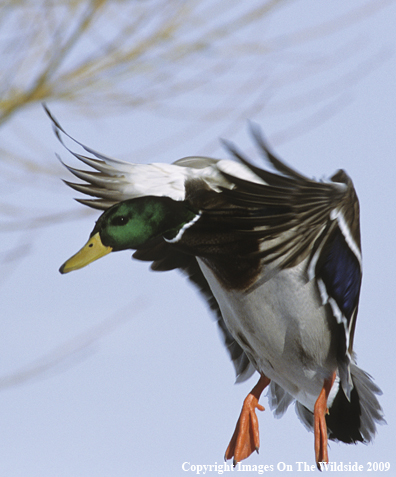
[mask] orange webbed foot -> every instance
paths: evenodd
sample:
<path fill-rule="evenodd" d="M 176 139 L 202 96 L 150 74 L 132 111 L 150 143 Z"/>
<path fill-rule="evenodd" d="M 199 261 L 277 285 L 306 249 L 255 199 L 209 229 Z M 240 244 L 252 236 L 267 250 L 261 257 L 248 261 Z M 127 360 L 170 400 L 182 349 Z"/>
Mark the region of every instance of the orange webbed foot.
<path fill-rule="evenodd" d="M 330 379 L 324 381 L 324 385 L 314 406 L 314 431 L 315 453 L 315 458 L 318 469 L 321 470 L 319 462 L 329 463 L 327 444 L 328 441 L 327 436 L 327 426 L 325 416 L 328 412 L 327 403 L 328 397 L 336 376 L 335 372 Z"/>
<path fill-rule="evenodd" d="M 268 385 L 270 381 L 266 376 L 262 375 L 259 381 L 245 399 L 243 405 L 235 430 L 225 453 L 225 461 L 234 457 L 233 464 L 236 467 L 237 463 L 251 455 L 254 451 L 258 452 L 260 443 L 259 440 L 259 426 L 256 413 L 256 409 L 263 411 L 264 407 L 258 403 L 261 394 L 264 389 Z"/>

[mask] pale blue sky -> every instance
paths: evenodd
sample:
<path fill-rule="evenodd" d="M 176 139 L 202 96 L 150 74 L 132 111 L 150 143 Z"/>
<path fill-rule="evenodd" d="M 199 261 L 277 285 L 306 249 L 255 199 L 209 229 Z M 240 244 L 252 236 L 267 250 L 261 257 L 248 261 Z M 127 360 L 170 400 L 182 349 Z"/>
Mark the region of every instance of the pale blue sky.
<path fill-rule="evenodd" d="M 234 373 L 206 304 L 178 272 L 152 273 L 146 264 L 130 260 L 131 252 L 114 253 L 78 272 L 60 276 L 58 267 L 84 244 L 98 215 L 71 200 L 75 196 L 58 178 L 72 179 L 55 158 L 55 151 L 66 161 L 73 162 L 52 134 L 51 125 L 39 104 L 13 119 L 0 130 L 0 141 L 22 153 L 31 148 L 40 164 L 57 168 L 58 177 L 40 178 L 32 174 L 30 184 L 2 183 L 2 200 L 24 206 L 31 214 L 79 211 L 88 213 L 77 221 L 2 235 L 4 253 L 12 247 L 32 243 L 29 255 L 15 264 L 3 263 L 4 277 L 0 283 L 0 299 L 2 304 L 0 368 L 0 427 L 2 436 L 0 450 L 0 475 L 11 477 L 179 476 L 193 474 L 182 470 L 182 464 L 221 464 L 243 401 L 256 379 L 234 386 Z M 395 326 L 394 314 L 395 224 L 394 220 L 396 165 L 394 149 L 396 122 L 395 2 L 388 2 L 385 8 L 339 31 L 299 44 L 296 36 L 295 47 L 263 57 L 262 63 L 247 57 L 224 76 L 174 100 L 168 115 L 166 108 L 87 117 L 66 104 L 48 104 L 65 129 L 78 140 L 106 154 L 132 161 L 150 162 L 173 161 L 186 155 L 207 154 L 222 158 L 228 157 L 217 138 L 224 137 L 251 154 L 254 150 L 247 126 L 247 118 L 259 123 L 277 154 L 298 170 L 317 178 L 326 177 L 343 167 L 352 178 L 360 198 L 364 275 L 355 340 L 358 365 L 371 374 L 383 391 L 381 399 L 388 425 L 380 427 L 373 445 L 330 444 L 330 460 L 347 463 L 390 462 L 394 469 L 395 384 L 393 379 Z M 279 461 L 295 466 L 298 460 L 314 464 L 313 437 L 300 423 L 292 406 L 281 420 L 273 418 L 264 395 L 260 402 L 268 409 L 259 415 L 262 448 L 245 463 L 276 465 Z M 239 33 L 252 42 L 265 36 L 281 46 L 285 34 L 332 19 L 347 7 L 338 0 L 326 8 L 310 0 L 292 2 L 265 21 Z M 229 108 L 229 115 L 208 121 L 202 116 L 218 102 L 220 109 Z M 24 378 L 31 368 L 40 371 L 34 379 L 12 385 L 9 376 Z M 203 51 L 190 73 L 198 74 L 210 53 Z M 50 370 L 45 366 L 79 349 Z M 312 76 L 310 69 L 322 72 Z M 233 62 L 232 51 L 225 50 Z"/>

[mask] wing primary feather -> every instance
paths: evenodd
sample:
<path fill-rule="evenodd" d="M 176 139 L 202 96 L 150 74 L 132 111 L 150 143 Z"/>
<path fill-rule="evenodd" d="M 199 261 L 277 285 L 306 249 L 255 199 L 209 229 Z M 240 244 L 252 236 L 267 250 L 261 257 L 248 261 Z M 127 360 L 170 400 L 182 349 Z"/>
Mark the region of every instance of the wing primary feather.
<path fill-rule="evenodd" d="M 111 207 L 117 203 L 116 201 L 111 201 L 100 199 L 74 199 L 78 202 L 91 208 L 99 210 L 105 210 Z"/>
<path fill-rule="evenodd" d="M 108 199 L 115 202 L 123 201 L 123 193 L 112 190 L 111 191 L 104 188 L 99 188 L 89 184 L 82 184 L 72 183 L 63 179 L 64 183 L 74 190 L 82 193 L 87 195 L 99 198 Z"/>
<path fill-rule="evenodd" d="M 299 181 L 305 181 L 312 182 L 311 180 L 286 164 L 275 156 L 271 151 L 265 141 L 260 127 L 255 123 L 251 122 L 250 125 L 251 132 L 253 136 L 257 143 L 264 153 L 266 157 L 270 162 L 278 171 Z"/>
<path fill-rule="evenodd" d="M 120 164 L 124 164 L 124 161 L 120 161 L 116 159 L 111 158 L 85 145 L 74 138 L 64 130 L 64 129 L 56 119 L 47 106 L 43 104 L 44 109 L 51 120 L 53 124 L 55 134 L 63 146 L 72 154 L 77 157 L 75 153 L 68 148 L 64 143 L 59 132 L 61 132 L 75 143 L 82 147 L 86 151 L 92 154 L 99 159 L 101 159 L 107 162 L 109 161 Z"/>

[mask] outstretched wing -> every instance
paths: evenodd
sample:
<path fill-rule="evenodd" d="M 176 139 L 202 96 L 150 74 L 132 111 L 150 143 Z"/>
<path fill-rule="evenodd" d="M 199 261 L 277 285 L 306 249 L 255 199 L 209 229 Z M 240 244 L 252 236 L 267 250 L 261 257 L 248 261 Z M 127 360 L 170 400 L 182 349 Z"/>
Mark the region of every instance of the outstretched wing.
<path fill-rule="evenodd" d="M 234 207 L 233 212 L 225 217 L 221 211 L 211 210 L 207 212 L 215 221 L 217 214 L 219 220 L 228 221 L 228 226 L 249 238 L 254 238 L 258 242 L 257 250 L 247 255 L 260 259 L 262 264 L 274 264 L 281 269 L 295 266 L 303 260 L 307 259 L 307 279 L 316 281 L 321 297 L 323 305 L 330 306 L 334 317 L 343 332 L 339 340 L 338 359 L 345 364 L 340 371 L 344 389 L 349 394 L 350 385 L 349 364 L 351 359 L 353 336 L 357 314 L 362 272 L 358 199 L 351 180 L 342 169 L 332 176 L 329 181 L 321 182 L 310 179 L 295 171 L 274 156 L 268 148 L 258 130 L 254 127 L 253 134 L 261 150 L 278 173 L 270 172 L 252 165 L 230 142 L 226 144 L 231 153 L 261 179 L 263 184 L 253 183 L 225 173 L 227 180 L 236 184 L 234 189 L 221 189 L 227 199 Z"/>
<path fill-rule="evenodd" d="M 106 156 L 76 140 L 66 132 L 46 107 L 45 108 L 52 122 L 55 134 L 63 146 L 78 160 L 92 169 L 84 170 L 72 167 L 66 164 L 58 157 L 61 162 L 72 175 L 85 182 L 79 183 L 64 181 L 68 186 L 77 191 L 95 198 L 91 199 L 75 199 L 80 203 L 99 210 L 104 210 L 121 201 L 144 196 L 166 196 L 174 200 L 185 200 L 185 183 L 198 178 L 210 189 L 218 191 L 220 186 L 231 186 L 217 167 L 218 162 L 225 163 L 224 167 L 234 166 L 238 172 L 254 180 L 254 176 L 249 169 L 233 161 L 221 161 L 211 158 L 198 156 L 182 158 L 172 164 L 163 163 L 140 164 L 123 161 Z M 91 155 L 80 154 L 67 147 L 62 136 L 66 137 Z"/>

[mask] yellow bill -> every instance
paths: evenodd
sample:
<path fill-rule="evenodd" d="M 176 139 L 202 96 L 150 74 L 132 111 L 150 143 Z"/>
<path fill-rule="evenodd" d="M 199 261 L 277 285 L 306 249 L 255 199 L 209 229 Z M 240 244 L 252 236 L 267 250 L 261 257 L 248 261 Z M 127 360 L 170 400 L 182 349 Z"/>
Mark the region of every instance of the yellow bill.
<path fill-rule="evenodd" d="M 112 247 L 106 246 L 103 245 L 98 232 L 88 240 L 88 241 L 83 248 L 74 255 L 61 266 L 59 270 L 62 274 L 82 268 L 94 261 L 106 255 L 112 251 Z"/>

